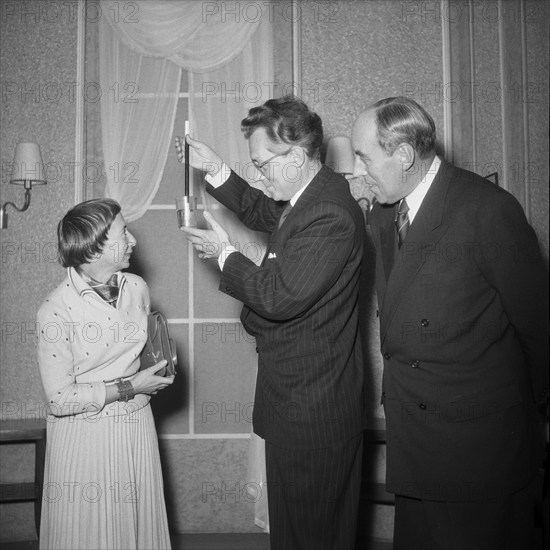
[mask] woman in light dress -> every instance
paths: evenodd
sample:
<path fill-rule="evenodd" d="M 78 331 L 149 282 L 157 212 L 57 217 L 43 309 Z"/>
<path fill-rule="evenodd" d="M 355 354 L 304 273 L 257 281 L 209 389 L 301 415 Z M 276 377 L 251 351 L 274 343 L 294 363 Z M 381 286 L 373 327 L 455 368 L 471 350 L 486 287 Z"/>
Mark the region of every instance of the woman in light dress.
<path fill-rule="evenodd" d="M 40 534 L 40 549 L 71 549 L 169 549 L 170 545 L 157 436 L 149 401 L 152 395 L 172 384 L 174 376 L 163 377 L 154 374 L 165 366 L 165 360 L 140 372 L 140 355 L 147 338 L 147 316 L 150 310 L 149 290 L 141 277 L 121 271 L 129 267 L 129 260 L 136 241 L 127 228 L 118 203 L 109 199 L 97 199 L 75 205 L 58 225 L 59 260 L 67 270 L 66 278 L 47 298 L 40 308 L 37 319 L 39 324 L 38 363 L 48 404 L 47 441 Z"/>

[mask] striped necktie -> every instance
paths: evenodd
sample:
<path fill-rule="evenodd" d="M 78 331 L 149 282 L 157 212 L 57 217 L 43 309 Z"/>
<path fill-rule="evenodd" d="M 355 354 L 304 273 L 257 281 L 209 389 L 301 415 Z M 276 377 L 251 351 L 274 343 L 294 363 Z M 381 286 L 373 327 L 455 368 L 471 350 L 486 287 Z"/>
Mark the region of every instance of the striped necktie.
<path fill-rule="evenodd" d="M 402 199 L 399 206 L 395 222 L 396 227 L 398 244 L 398 248 L 401 248 L 410 227 L 410 221 L 408 216 L 409 208 L 407 203 L 405 199 Z"/>
<path fill-rule="evenodd" d="M 292 208 L 292 206 L 290 202 L 289 201 L 283 210 L 280 218 L 278 224 L 278 229 L 281 227 L 290 212 Z"/>

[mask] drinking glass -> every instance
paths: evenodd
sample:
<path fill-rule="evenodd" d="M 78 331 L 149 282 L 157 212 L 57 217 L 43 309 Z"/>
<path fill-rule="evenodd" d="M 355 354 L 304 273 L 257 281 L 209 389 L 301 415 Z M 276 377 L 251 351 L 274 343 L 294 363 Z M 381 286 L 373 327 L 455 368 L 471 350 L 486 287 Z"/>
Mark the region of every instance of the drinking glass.
<path fill-rule="evenodd" d="M 180 229 L 185 228 L 197 228 L 198 222 L 199 212 L 197 208 L 197 196 L 184 196 L 182 197 L 176 197 L 175 201 L 178 225 Z"/>

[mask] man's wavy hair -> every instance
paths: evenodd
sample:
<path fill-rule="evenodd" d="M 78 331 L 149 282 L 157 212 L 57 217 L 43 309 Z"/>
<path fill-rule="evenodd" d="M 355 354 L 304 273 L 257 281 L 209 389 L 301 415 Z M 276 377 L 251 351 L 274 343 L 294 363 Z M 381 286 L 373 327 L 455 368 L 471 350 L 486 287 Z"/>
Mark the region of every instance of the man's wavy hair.
<path fill-rule="evenodd" d="M 435 153 L 436 130 L 434 120 L 425 109 L 413 100 L 406 97 L 391 97 L 379 101 L 368 109 L 374 112 L 377 125 L 378 140 L 381 147 L 388 155 L 392 155 L 401 143 L 406 143 L 412 146 L 422 160 L 429 157 Z"/>
<path fill-rule="evenodd" d="M 317 158 L 323 141 L 323 131 L 321 118 L 315 113 L 301 100 L 293 96 L 287 96 L 282 98 L 268 100 L 263 105 L 250 109 L 247 117 L 242 120 L 241 129 L 246 139 L 249 139 L 253 132 L 259 128 L 264 128 L 269 139 L 275 143 L 293 146 L 300 146 L 304 148 L 309 158 Z"/>
<path fill-rule="evenodd" d="M 84 263 L 89 263 L 95 255 L 101 253 L 108 236 L 109 230 L 113 222 L 121 210 L 119 203 L 111 199 L 93 199 L 81 203 L 70 209 L 59 223 L 57 228 L 58 240 L 58 259 L 63 267 L 77 267 Z"/>

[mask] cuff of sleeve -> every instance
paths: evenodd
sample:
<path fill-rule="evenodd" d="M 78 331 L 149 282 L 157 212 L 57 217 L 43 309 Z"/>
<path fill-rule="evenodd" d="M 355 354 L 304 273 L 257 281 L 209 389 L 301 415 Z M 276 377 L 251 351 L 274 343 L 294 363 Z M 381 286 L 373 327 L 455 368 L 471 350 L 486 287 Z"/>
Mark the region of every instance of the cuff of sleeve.
<path fill-rule="evenodd" d="M 229 167 L 226 163 L 222 163 L 221 169 L 213 176 L 207 173 L 205 176 L 206 181 L 215 188 L 219 187 L 225 183 L 229 177 L 231 173 L 231 169 Z"/>
<path fill-rule="evenodd" d="M 218 262 L 219 266 L 222 271 L 226 260 L 228 256 L 232 253 L 237 251 L 237 249 L 233 246 L 229 244 L 228 244 L 224 246 L 223 247 L 219 257 L 218 258 Z"/>

